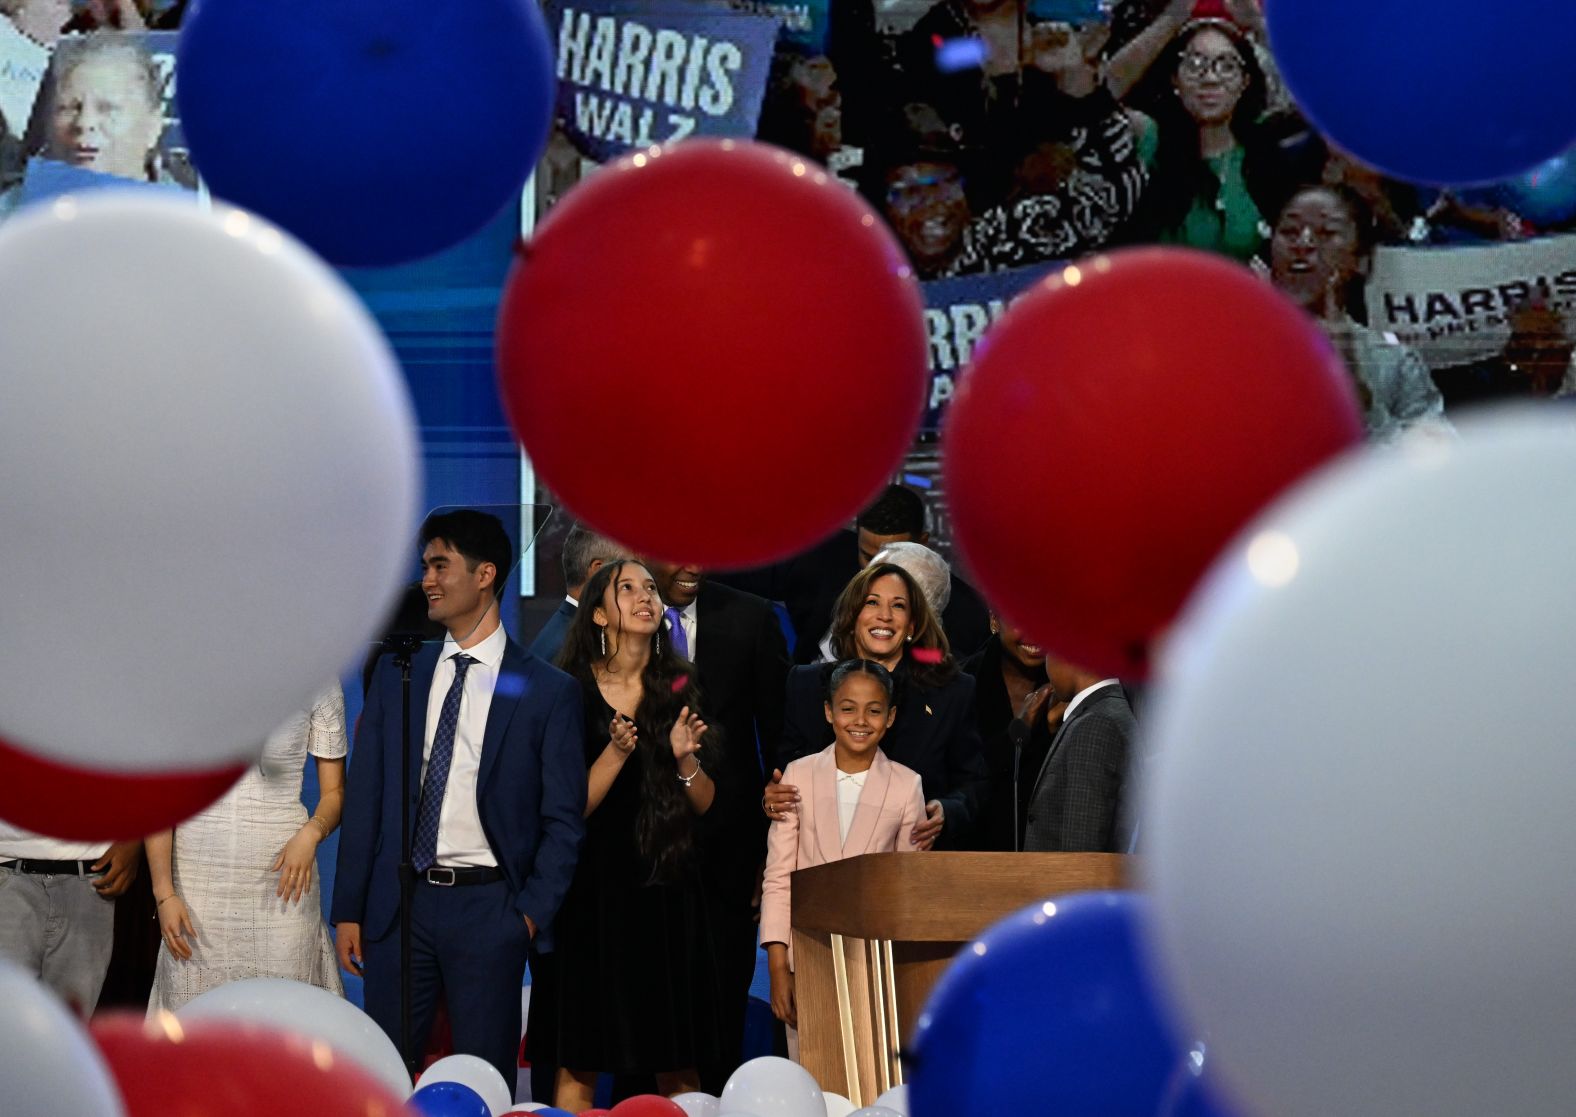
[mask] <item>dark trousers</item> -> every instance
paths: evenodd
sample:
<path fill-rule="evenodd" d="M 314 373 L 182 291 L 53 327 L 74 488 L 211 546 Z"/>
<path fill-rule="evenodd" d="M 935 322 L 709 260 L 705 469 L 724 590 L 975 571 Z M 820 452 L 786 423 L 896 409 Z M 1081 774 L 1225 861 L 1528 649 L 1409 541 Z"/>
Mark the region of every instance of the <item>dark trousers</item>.
<path fill-rule="evenodd" d="M 446 996 L 455 1052 L 478 1056 L 498 1068 L 513 1095 L 516 1083 L 521 1022 L 521 993 L 530 935 L 505 882 L 449 887 L 416 883 L 412 909 L 412 1045 L 416 1052 L 422 1051 L 433 1022 L 440 988 Z M 400 953 L 398 924 L 382 939 L 364 942 L 365 1010 L 398 1045 L 400 1041 Z"/>

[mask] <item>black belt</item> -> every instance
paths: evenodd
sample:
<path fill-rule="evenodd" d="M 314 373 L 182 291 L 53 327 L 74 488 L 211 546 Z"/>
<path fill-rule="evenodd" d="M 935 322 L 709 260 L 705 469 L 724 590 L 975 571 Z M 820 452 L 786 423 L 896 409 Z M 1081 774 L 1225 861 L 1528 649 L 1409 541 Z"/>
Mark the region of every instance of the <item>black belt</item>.
<path fill-rule="evenodd" d="M 8 869 L 30 875 L 65 875 L 82 877 L 98 875 L 99 871 L 93 868 L 94 861 L 62 861 L 20 859 L 0 862 L 0 869 Z"/>
<path fill-rule="evenodd" d="M 416 881 L 442 887 L 472 885 L 489 883 L 504 879 L 500 869 L 493 867 L 477 867 L 461 868 L 434 866 L 416 874 Z"/>

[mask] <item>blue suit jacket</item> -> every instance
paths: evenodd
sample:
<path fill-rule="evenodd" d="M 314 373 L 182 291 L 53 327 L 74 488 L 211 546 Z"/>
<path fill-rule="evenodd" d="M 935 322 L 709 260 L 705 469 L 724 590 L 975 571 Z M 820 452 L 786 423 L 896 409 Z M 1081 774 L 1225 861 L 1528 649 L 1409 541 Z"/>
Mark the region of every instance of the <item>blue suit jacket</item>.
<path fill-rule="evenodd" d="M 553 614 L 547 619 L 529 647 L 530 653 L 549 663 L 555 661 L 562 646 L 570 626 L 579 608 L 566 600 L 561 602 Z"/>
<path fill-rule="evenodd" d="M 569 676 L 525 651 L 508 641 L 486 721 L 477 784 L 477 801 L 482 828 L 521 914 L 530 916 L 538 928 L 536 949 L 551 950 L 551 926 L 572 879 L 583 836 L 587 788 L 581 689 Z M 360 923 L 367 939 L 380 939 L 391 931 L 399 911 L 401 685 L 398 669 L 386 656 L 375 671 L 350 758 L 331 921 Z M 441 645 L 430 644 L 418 651 L 412 665 L 411 825 L 416 818 L 427 701 Z"/>

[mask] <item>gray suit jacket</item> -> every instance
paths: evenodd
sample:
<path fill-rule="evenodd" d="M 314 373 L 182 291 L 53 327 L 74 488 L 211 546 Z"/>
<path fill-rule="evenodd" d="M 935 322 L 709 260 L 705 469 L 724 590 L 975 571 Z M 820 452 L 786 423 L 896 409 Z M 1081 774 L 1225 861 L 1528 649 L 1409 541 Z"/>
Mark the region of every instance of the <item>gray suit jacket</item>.
<path fill-rule="evenodd" d="M 1112 683 L 1087 696 L 1060 725 L 1038 774 L 1027 811 L 1024 850 L 1046 852 L 1127 852 L 1132 821 L 1126 800 L 1130 753 L 1137 723 L 1120 685 Z"/>

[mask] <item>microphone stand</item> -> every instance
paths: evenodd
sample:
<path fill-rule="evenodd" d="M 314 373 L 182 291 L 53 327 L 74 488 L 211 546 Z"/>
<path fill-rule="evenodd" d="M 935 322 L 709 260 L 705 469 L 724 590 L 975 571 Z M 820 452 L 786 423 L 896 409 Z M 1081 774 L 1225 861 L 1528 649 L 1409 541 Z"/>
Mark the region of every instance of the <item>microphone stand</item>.
<path fill-rule="evenodd" d="M 401 849 L 398 869 L 400 892 L 400 1054 L 413 1078 L 417 1069 L 411 1034 L 412 999 L 411 982 L 412 905 L 414 892 L 413 839 L 410 815 L 412 742 L 411 735 L 411 679 L 412 659 L 424 640 L 419 633 L 398 632 L 390 634 L 383 641 L 383 651 L 392 655 L 401 677 L 401 744 L 400 801 Z"/>
<path fill-rule="evenodd" d="M 1030 730 L 1028 725 L 1022 717 L 1012 719 L 1007 728 L 1007 734 L 1013 746 L 1012 783 L 1013 846 L 1013 852 L 1021 852 L 1022 841 L 1019 823 L 1020 801 L 1020 772 L 1022 753 Z"/>

